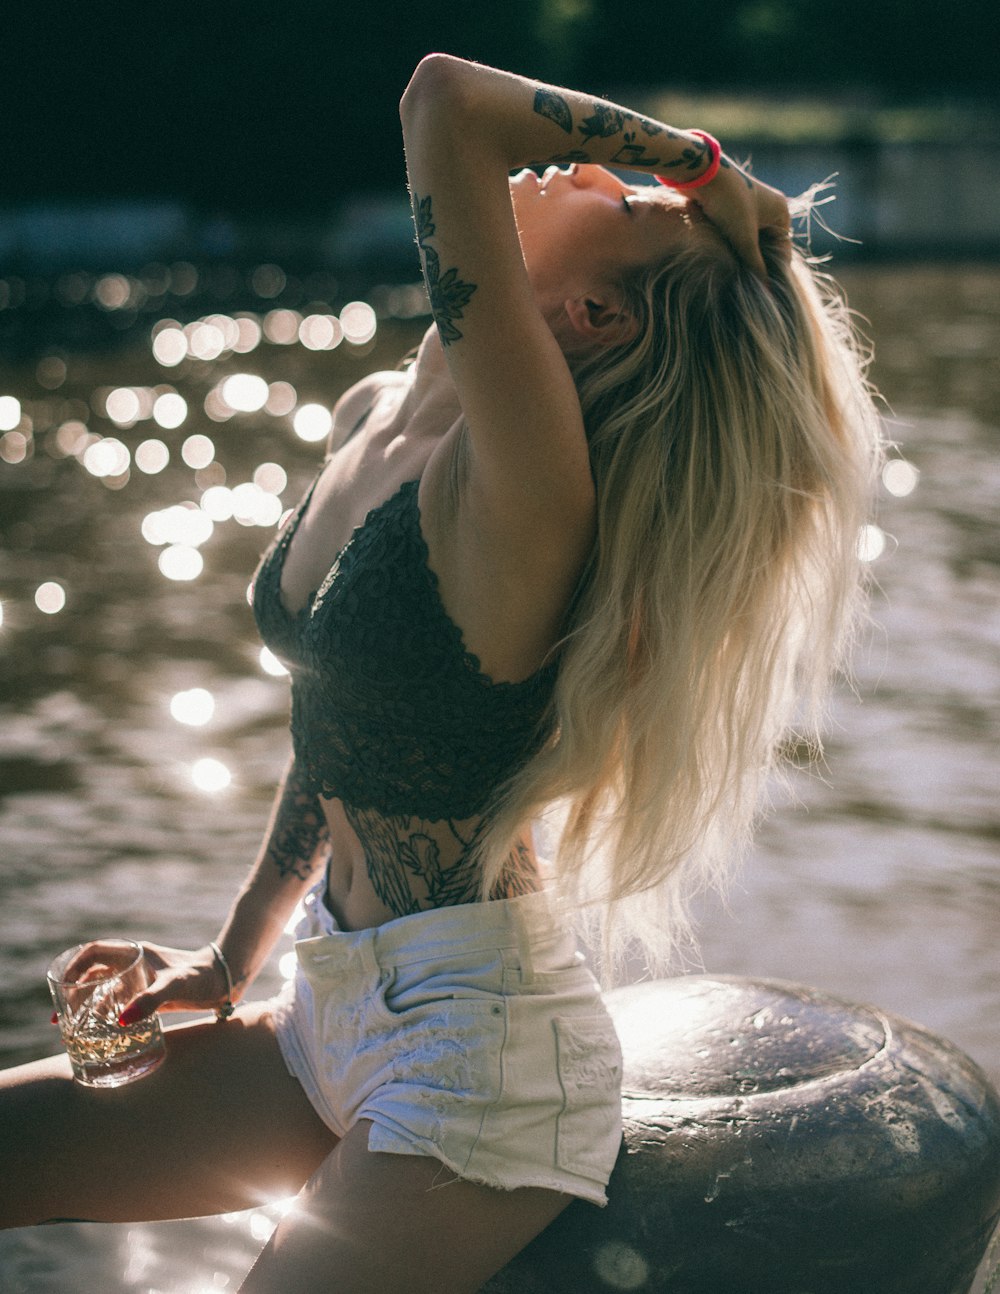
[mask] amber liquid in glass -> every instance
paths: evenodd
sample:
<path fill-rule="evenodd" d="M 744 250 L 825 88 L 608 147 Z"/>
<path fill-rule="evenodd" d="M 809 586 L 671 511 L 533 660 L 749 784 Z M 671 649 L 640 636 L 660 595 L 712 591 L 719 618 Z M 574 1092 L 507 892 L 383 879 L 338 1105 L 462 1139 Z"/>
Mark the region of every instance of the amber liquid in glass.
<path fill-rule="evenodd" d="M 75 1076 L 84 1085 L 98 1087 L 115 1087 L 148 1073 L 162 1061 L 164 1054 L 162 1035 L 156 1016 L 140 1020 L 124 1028 L 110 1021 L 97 1019 L 88 1013 L 79 1025 L 64 1030 L 63 1037 Z"/>

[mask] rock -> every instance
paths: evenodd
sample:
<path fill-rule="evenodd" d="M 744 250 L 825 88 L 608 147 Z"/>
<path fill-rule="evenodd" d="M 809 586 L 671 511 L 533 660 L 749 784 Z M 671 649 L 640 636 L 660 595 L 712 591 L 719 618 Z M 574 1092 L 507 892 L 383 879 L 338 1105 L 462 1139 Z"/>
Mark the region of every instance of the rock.
<path fill-rule="evenodd" d="M 603 1211 L 579 1200 L 483 1289 L 481 1294 L 607 1294 L 608 1290 L 674 1294 L 966 1294 L 1000 1213 L 1000 1100 L 981 1070 L 958 1049 L 913 1023 L 791 983 L 733 977 L 695 976 L 634 986 L 607 995 L 624 1051 L 623 1144 Z"/>

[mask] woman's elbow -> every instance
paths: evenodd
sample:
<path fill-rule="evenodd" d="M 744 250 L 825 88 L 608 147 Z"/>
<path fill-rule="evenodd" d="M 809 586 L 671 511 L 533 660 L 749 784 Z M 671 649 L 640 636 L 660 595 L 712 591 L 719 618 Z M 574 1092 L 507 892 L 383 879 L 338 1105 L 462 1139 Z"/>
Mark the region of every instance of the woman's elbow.
<path fill-rule="evenodd" d="M 416 67 L 402 96 L 399 107 L 401 119 L 405 122 L 421 107 L 431 104 L 439 108 L 455 102 L 462 91 L 470 65 L 464 60 L 442 53 L 432 53 L 425 56 Z"/>

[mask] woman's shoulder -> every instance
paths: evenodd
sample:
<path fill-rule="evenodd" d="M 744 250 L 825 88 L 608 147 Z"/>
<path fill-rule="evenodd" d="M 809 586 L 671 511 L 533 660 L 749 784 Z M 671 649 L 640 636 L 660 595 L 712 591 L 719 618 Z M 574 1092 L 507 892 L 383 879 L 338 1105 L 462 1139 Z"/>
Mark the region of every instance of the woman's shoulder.
<path fill-rule="evenodd" d="M 350 418 L 355 412 L 359 412 L 383 391 L 399 388 L 409 383 L 409 372 L 402 370 L 390 370 L 388 371 L 377 371 L 369 374 L 349 388 L 339 398 L 333 408 L 333 416 L 335 421 L 343 417 Z"/>

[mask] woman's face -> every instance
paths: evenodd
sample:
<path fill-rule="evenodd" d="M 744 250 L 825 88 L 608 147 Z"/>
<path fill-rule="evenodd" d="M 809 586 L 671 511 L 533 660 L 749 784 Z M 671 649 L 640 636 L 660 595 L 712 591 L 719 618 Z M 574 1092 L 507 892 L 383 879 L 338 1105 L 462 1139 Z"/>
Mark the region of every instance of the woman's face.
<path fill-rule="evenodd" d="M 661 185 L 631 185 L 598 165 L 575 165 L 566 170 L 550 166 L 541 178 L 528 169 L 517 173 L 510 182 L 513 205 L 524 258 L 537 296 L 561 300 L 602 283 L 615 282 L 623 272 L 654 262 L 700 238 L 717 236 L 695 203 Z"/>

